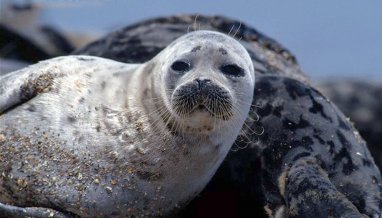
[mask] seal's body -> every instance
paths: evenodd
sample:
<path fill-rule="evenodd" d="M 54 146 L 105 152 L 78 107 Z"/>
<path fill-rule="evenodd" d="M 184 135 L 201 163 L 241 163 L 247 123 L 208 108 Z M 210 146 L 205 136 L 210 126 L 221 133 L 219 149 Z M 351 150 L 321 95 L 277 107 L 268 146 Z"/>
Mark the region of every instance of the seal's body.
<path fill-rule="evenodd" d="M 13 205 L 51 208 L 87 217 L 142 215 L 160 215 L 167 214 L 197 195 L 212 177 L 239 133 L 248 113 L 253 95 L 254 75 L 252 63 L 248 54 L 242 46 L 233 39 L 223 34 L 207 31 L 198 31 L 186 35 L 175 41 L 149 62 L 137 65 L 121 63 L 101 58 L 86 56 L 71 56 L 52 59 L 4 76 L 0 78 L 0 123 L 0 166 L 3 170 L 0 178 L 0 202 Z"/>

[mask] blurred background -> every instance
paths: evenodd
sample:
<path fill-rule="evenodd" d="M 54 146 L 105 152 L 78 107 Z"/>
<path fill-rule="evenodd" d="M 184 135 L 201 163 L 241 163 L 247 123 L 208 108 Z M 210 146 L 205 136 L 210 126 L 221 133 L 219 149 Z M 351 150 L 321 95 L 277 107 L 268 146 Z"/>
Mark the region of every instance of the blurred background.
<path fill-rule="evenodd" d="M 70 49 L 81 46 L 107 33 L 122 27 L 147 18 L 168 15 L 191 13 L 196 13 L 210 15 L 222 15 L 240 20 L 281 43 L 294 54 L 303 70 L 314 80 L 350 78 L 382 81 L 382 1 L 337 0 L 339 1 L 323 0 L 318 2 L 293 0 L 283 1 L 269 0 L 265 1 L 253 0 L 244 0 L 226 1 L 216 0 L 204 1 L 200 0 L 188 1 L 171 0 L 163 1 L 148 0 L 142 1 L 104 0 L 0 0 L 0 23 L 8 26 L 13 30 L 20 32 L 27 38 L 31 38 L 38 44 L 46 44 L 44 37 L 50 37 L 56 33 L 63 34 L 70 42 L 65 49 Z M 44 36 L 41 35 L 41 26 L 45 26 Z M 55 48 L 51 45 L 45 45 L 52 52 Z M 8 51 L 2 47 L 0 54 Z M 33 7 L 28 7 L 31 3 Z"/>
<path fill-rule="evenodd" d="M 382 1 L 373 1 L 343 0 L 335 1 L 325 0 L 317 2 L 296 0 L 282 1 L 269 0 L 265 1 L 252 0 L 218 1 L 186 1 L 170 0 L 164 1 L 152 0 L 140 1 L 126 0 L 5 0 L 1 0 L 0 23 L 4 24 L 30 38 L 34 38 L 37 43 L 44 43 L 44 38 L 36 31 L 38 27 L 45 26 L 45 33 L 58 32 L 68 38 L 71 47 L 78 47 L 107 33 L 122 27 L 144 19 L 158 16 L 189 13 L 195 13 L 211 15 L 223 15 L 240 20 L 262 32 L 281 43 L 295 54 L 303 70 L 313 79 L 364 78 L 382 81 Z"/>

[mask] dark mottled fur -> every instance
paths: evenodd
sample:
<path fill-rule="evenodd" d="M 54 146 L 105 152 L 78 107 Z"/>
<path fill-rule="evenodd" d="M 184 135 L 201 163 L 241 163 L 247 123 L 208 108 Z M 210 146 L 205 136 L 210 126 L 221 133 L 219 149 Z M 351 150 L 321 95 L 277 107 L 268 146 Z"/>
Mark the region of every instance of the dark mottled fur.
<path fill-rule="evenodd" d="M 323 82 L 319 85 L 324 94 L 329 97 L 344 114 L 349 117 L 351 122 L 354 122 L 355 126 L 359 131 L 361 135 L 367 142 L 369 148 L 374 158 L 374 159 L 380 170 L 382 169 L 382 83 L 373 83 L 362 81 L 342 80 L 340 81 Z M 342 127 L 347 128 L 345 123 Z"/>
<path fill-rule="evenodd" d="M 261 157 L 262 163 L 263 185 L 267 203 L 271 209 L 276 209 L 281 205 L 288 206 L 290 217 L 313 216 L 318 213 L 323 217 L 331 216 L 335 217 L 344 216 L 352 214 L 360 216 L 359 212 L 372 216 L 381 213 L 382 190 L 380 173 L 374 164 L 364 141 L 355 133 L 355 129 L 349 125 L 347 129 L 340 128 L 342 122 L 348 123 L 342 113 L 338 110 L 323 96 L 315 89 L 293 79 L 280 77 L 269 77 L 259 79 L 257 89 L 258 90 L 263 86 L 272 87 L 274 91 L 257 91 L 255 97 L 254 104 L 272 107 L 283 105 L 282 119 L 272 114 L 260 117 L 260 122 L 264 128 L 264 133 L 260 138 L 260 145 L 263 149 Z M 322 119 L 323 115 L 310 110 L 312 106 L 318 104 L 329 119 Z M 319 138 L 313 137 L 314 133 L 319 133 Z M 285 185 L 285 191 L 280 187 Z"/>

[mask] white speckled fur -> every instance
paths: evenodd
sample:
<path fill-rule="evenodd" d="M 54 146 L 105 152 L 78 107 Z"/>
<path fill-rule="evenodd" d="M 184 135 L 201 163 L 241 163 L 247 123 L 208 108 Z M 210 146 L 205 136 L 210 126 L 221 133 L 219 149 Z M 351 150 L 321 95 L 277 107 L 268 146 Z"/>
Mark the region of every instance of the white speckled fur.
<path fill-rule="evenodd" d="M 41 200 L 38 206 L 55 207 L 83 216 L 97 217 L 102 216 L 123 216 L 135 214 L 166 214 L 196 196 L 211 178 L 229 150 L 239 132 L 248 113 L 254 89 L 254 74 L 251 60 L 245 49 L 233 39 L 222 34 L 206 31 L 198 31 L 181 37 L 150 61 L 141 65 L 124 64 L 102 58 L 86 56 L 71 56 L 55 58 L 6 75 L 0 78 L 0 109 L 3 113 L 0 117 L 0 133 L 5 137 L 6 141 L 1 142 L 0 158 L 4 158 L 8 165 L 0 163 L 1 168 L 11 167 L 10 171 L 4 171 L 0 181 L 0 202 L 28 206 L 26 192 Z M 227 90 L 232 98 L 235 109 L 232 117 L 227 120 L 212 119 L 213 123 L 202 119 L 209 117 L 207 113 L 199 112 L 183 120 L 171 111 L 171 94 L 168 90 L 169 85 L 180 86 L 197 78 L 209 78 Z M 187 53 L 195 46 L 201 46 L 199 53 L 193 56 L 195 70 L 177 80 L 167 73 L 172 61 Z M 53 82 L 26 101 L 20 98 L 21 88 L 41 76 L 50 74 Z M 228 79 L 217 70 L 221 60 L 238 63 L 247 72 L 243 78 Z M 171 113 L 172 118 L 181 124 L 175 135 L 170 132 L 165 122 L 158 113 L 159 108 Z M 194 126 L 212 124 L 212 130 L 204 130 L 200 133 L 188 132 L 183 128 L 187 124 Z M 37 163 L 19 166 L 17 163 L 30 155 L 33 160 L 36 153 Z M 217 50 L 223 47 L 229 52 L 224 58 Z M 23 191 L 17 191 L 20 184 L 14 181 L 25 181 Z M 38 186 L 47 180 L 51 186 Z M 15 138 L 22 138 L 21 142 L 16 142 Z M 13 199 L 10 195 L 17 195 L 18 199 Z M 5 190 L 5 186 L 13 188 Z M 29 175 L 33 175 L 33 181 Z"/>

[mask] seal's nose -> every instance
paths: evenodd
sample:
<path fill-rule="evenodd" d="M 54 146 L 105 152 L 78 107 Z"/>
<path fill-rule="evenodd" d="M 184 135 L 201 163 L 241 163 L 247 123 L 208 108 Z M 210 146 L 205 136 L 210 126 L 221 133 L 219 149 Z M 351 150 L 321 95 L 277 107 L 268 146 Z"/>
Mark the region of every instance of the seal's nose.
<path fill-rule="evenodd" d="M 211 80 L 210 79 L 198 78 L 194 80 L 196 81 L 194 82 L 197 82 L 199 90 L 203 89 L 206 85 L 211 83 Z"/>

